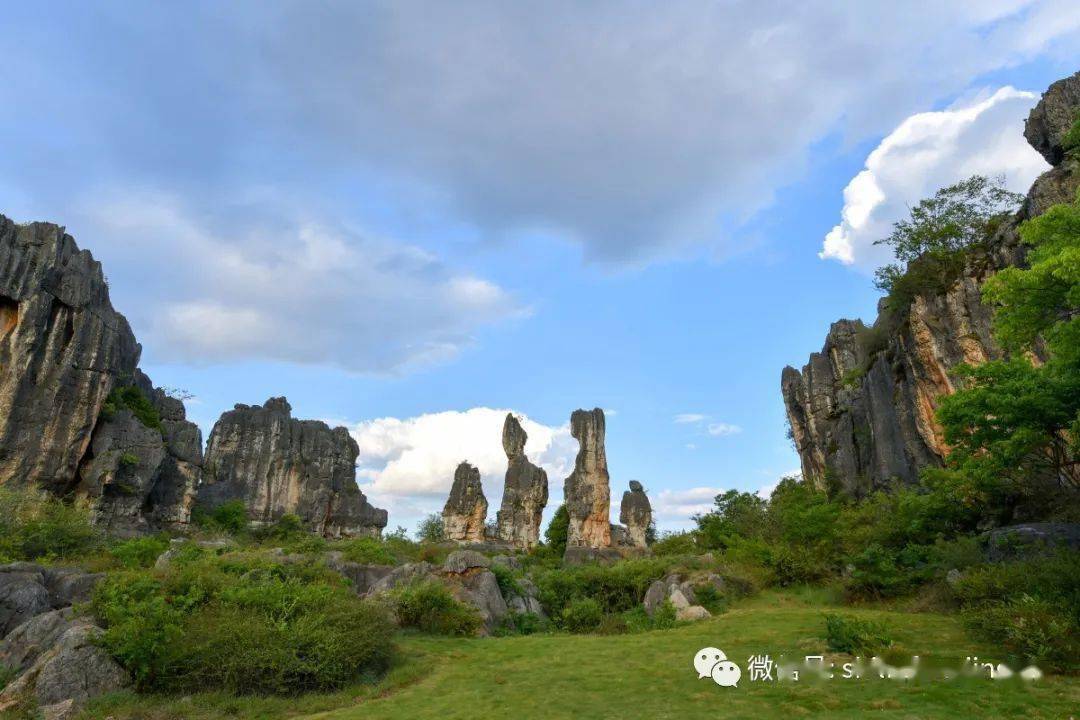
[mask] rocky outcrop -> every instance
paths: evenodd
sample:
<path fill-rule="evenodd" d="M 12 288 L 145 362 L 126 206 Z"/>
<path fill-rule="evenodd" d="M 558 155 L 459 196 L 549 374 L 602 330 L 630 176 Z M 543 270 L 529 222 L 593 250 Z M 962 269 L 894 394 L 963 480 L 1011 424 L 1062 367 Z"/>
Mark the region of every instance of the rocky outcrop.
<path fill-rule="evenodd" d="M 625 534 L 629 545 L 636 547 L 643 548 L 647 546 L 647 532 L 652 520 L 651 506 L 647 496 L 640 482 L 633 480 L 629 482 L 629 490 L 624 492 L 620 509 L 620 522 L 625 528 Z"/>
<path fill-rule="evenodd" d="M 480 473 L 478 469 L 467 462 L 461 462 L 456 469 L 450 493 L 442 513 L 445 537 L 452 542 L 473 543 L 483 542 L 485 538 L 485 525 L 488 503 L 483 493 Z"/>
<path fill-rule="evenodd" d="M 125 318 L 112 307 L 101 266 L 60 227 L 49 223 L 16 224 L 0 215 L 0 484 L 41 486 L 55 493 L 86 498 L 93 502 L 99 523 L 120 535 L 186 525 L 201 466 L 201 437 L 197 427 L 185 420 L 183 404 L 157 389 L 137 367 L 141 350 Z M 131 385 L 151 401 L 162 421 L 150 428 L 125 409 L 106 414 L 110 392 Z"/>
<path fill-rule="evenodd" d="M 1080 181 L 1071 161 L 1065 159 L 1059 141 L 1080 110 L 1080 73 L 1053 85 L 1031 114 L 1024 133 L 1034 147 L 1058 165 L 1037 179 L 1019 213 L 993 236 L 988 252 L 971 254 L 965 273 L 944 292 L 917 296 L 909 306 L 893 313 L 881 312 L 872 328 L 857 320 L 840 320 L 831 326 L 821 353 L 814 353 L 801 371 L 787 366 L 781 375 L 781 388 L 791 429 L 791 437 L 801 461 L 803 476 L 823 487 L 842 490 L 857 496 L 896 480 L 915 483 L 922 467 L 940 464 L 948 451 L 935 415 L 941 397 L 955 392 L 962 384 L 954 369 L 961 363 L 978 364 L 1003 355 L 991 333 L 992 309 L 981 302 L 981 284 L 1000 268 L 1025 262 L 1017 228 L 1021 222 L 1057 203 L 1073 199 Z"/>
<path fill-rule="evenodd" d="M 720 596 L 724 595 L 726 590 L 725 583 L 720 576 L 710 573 L 695 581 L 688 580 L 677 574 L 671 574 L 661 580 L 654 581 L 647 590 L 643 600 L 643 607 L 647 615 L 651 617 L 666 603 L 670 603 L 674 610 L 676 619 L 682 621 L 691 621 L 705 619 L 711 617 L 711 613 L 698 603 L 695 587 L 700 588 L 708 585 Z"/>
<path fill-rule="evenodd" d="M 564 483 L 565 502 L 569 517 L 567 547 L 606 548 L 611 546 L 610 505 L 609 477 L 604 444 L 605 438 L 605 420 L 603 411 L 598 407 L 591 411 L 575 410 L 571 416 L 571 435 L 580 442 L 574 470 Z"/>
<path fill-rule="evenodd" d="M 529 461 L 524 452 L 527 436 L 518 419 L 508 412 L 504 422 L 502 439 L 503 447 L 508 459 L 501 507 L 497 514 L 498 537 L 513 547 L 530 549 L 538 545 L 542 515 L 548 499 L 548 480 L 546 472 Z"/>
<path fill-rule="evenodd" d="M 238 405 L 223 414 L 212 429 L 206 452 L 204 481 L 198 492 L 198 503 L 211 507 L 239 499 L 246 505 L 251 521 L 262 524 L 273 523 L 286 514 L 298 515 L 313 532 L 329 537 L 360 536 L 378 536 L 387 521 L 387 512 L 371 506 L 357 486 L 355 463 L 360 449 L 344 427 L 331 428 L 321 421 L 293 419 L 286 398 L 270 398 L 261 406 Z"/>

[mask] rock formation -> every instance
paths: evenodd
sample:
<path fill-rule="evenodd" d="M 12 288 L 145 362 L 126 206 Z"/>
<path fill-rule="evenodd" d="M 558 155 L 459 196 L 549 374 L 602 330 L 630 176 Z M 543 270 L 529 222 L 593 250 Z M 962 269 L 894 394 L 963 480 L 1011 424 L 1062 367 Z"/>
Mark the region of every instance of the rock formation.
<path fill-rule="evenodd" d="M 483 542 L 485 538 L 485 525 L 488 503 L 483 493 L 479 470 L 467 462 L 461 462 L 456 469 L 450 494 L 442 512 L 445 536 L 449 541 L 475 543 Z"/>
<path fill-rule="evenodd" d="M 620 522 L 625 528 L 625 532 L 628 543 L 635 547 L 643 548 L 647 546 L 646 535 L 649 526 L 652 520 L 651 506 L 640 482 L 633 480 L 629 482 L 629 490 L 624 492 L 620 509 Z"/>
<path fill-rule="evenodd" d="M 781 385 L 795 447 L 800 456 L 803 475 L 822 486 L 836 488 L 858 495 L 896 479 L 914 483 L 922 466 L 940 464 L 947 451 L 935 415 L 940 397 L 955 392 L 961 381 L 954 372 L 959 363 L 981 363 L 1002 355 L 991 334 L 992 309 L 981 303 L 980 288 L 985 279 L 1003 267 L 1024 263 L 1024 250 L 1016 230 L 1021 221 L 1044 212 L 1050 205 L 1074 199 L 1080 179 L 1064 156 L 1060 140 L 1080 109 L 1080 73 L 1052 85 L 1028 118 L 1024 136 L 1055 166 L 1035 181 L 1020 212 L 997 232 L 987 253 L 973 254 L 964 275 L 943 293 L 917 296 L 909 307 L 891 317 L 883 312 L 872 328 L 856 320 L 840 320 L 832 325 L 821 352 L 812 354 L 801 372 L 789 366 L 782 372 Z"/>
<path fill-rule="evenodd" d="M 599 407 L 591 411 L 575 410 L 571 416 L 571 435 L 580 442 L 574 470 L 564 483 L 565 502 L 569 517 L 569 525 L 567 547 L 607 548 L 611 546 L 610 505 L 609 477 L 604 446 L 605 434 L 605 420 L 603 412 Z"/>
<path fill-rule="evenodd" d="M 201 436 L 196 425 L 185 421 L 183 405 L 156 388 L 137 368 L 141 350 L 124 316 L 113 309 L 100 264 L 57 225 L 45 223 L 16 224 L 0 215 L 0 484 L 40 486 L 59 494 L 74 494 L 92 501 L 99 523 L 120 535 L 180 526 L 187 522 L 201 463 Z M 152 405 L 161 420 L 153 428 L 140 421 L 127 408 L 104 414 L 111 392 L 133 385 Z"/>
<path fill-rule="evenodd" d="M 524 452 L 527 434 L 513 414 L 508 413 L 504 422 L 502 438 L 503 447 L 508 459 L 501 509 L 497 512 L 498 537 L 512 546 L 528 549 L 538 545 L 542 515 L 548 499 L 548 479 L 545 471 L 529 461 Z"/>
<path fill-rule="evenodd" d="M 293 419 L 286 398 L 270 398 L 261 406 L 236 405 L 233 410 L 224 412 L 212 429 L 206 451 L 204 481 L 198 492 L 199 503 L 211 507 L 235 500 L 244 501 L 251 521 L 270 524 L 286 514 L 298 515 L 312 531 L 330 537 L 366 535 L 378 536 L 387 522 L 387 513 L 370 505 L 356 483 L 355 463 L 360 449 L 344 427 L 331 428 L 321 421 Z"/>

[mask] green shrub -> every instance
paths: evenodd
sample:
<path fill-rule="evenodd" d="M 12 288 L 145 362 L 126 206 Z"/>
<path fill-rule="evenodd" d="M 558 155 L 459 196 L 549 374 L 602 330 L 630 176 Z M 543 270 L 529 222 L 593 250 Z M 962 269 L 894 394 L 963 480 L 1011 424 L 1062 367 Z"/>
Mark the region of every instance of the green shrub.
<path fill-rule="evenodd" d="M 856 655 L 873 655 L 892 646 L 892 639 L 885 625 L 868 620 L 862 620 L 855 617 L 829 613 L 824 616 L 826 628 L 826 638 L 829 650 Z"/>
<path fill-rule="evenodd" d="M 708 610 L 713 614 L 717 614 L 725 610 L 728 602 L 726 597 L 712 584 L 708 583 L 703 583 L 694 586 L 693 590 L 697 603 Z"/>
<path fill-rule="evenodd" d="M 71 558 L 93 552 L 101 547 L 102 535 L 93 525 L 90 508 L 80 503 L 67 503 L 45 491 L 34 488 L 19 489 L 0 487 L 0 561 Z"/>
<path fill-rule="evenodd" d="M 193 523 L 205 529 L 233 534 L 239 534 L 247 530 L 249 526 L 249 521 L 245 503 L 241 500 L 231 500 L 210 508 L 198 505 L 194 508 L 191 517 Z"/>
<path fill-rule="evenodd" d="M 381 673 L 387 667 L 392 649 L 393 622 L 384 608 L 356 597 L 337 574 L 314 566 L 278 565 L 255 557 L 203 555 L 187 563 L 172 563 L 165 572 L 134 570 L 110 574 L 95 590 L 91 609 L 106 628 L 101 643 L 132 675 L 140 691 L 187 692 L 198 690 L 222 690 L 238 693 L 294 693 L 338 688 L 356 679 Z"/>
<path fill-rule="evenodd" d="M 169 548 L 169 539 L 162 535 L 154 535 L 126 540 L 113 545 L 109 550 L 110 555 L 116 559 L 122 566 L 129 569 L 144 568 L 152 566 L 157 558 Z"/>
<path fill-rule="evenodd" d="M 501 594 L 505 597 L 512 595 L 521 595 L 522 591 L 512 570 L 504 565 L 496 564 L 492 564 L 491 569 L 496 578 Z"/>
<path fill-rule="evenodd" d="M 391 601 L 399 622 L 402 626 L 415 628 L 421 631 L 435 634 L 457 636 L 474 636 L 481 626 L 481 619 L 473 608 L 457 600 L 444 585 L 436 581 L 424 581 L 403 586 L 396 589 L 391 593 Z"/>
<path fill-rule="evenodd" d="M 592 599 L 599 603 L 602 613 L 619 613 L 630 609 L 640 604 L 649 585 L 666 574 L 670 565 L 668 561 L 657 558 L 647 558 L 620 561 L 611 565 L 587 564 L 562 568 L 555 568 L 534 572 L 534 579 L 539 590 L 539 600 L 552 617 L 559 617 L 566 606 L 579 599 Z"/>
<path fill-rule="evenodd" d="M 397 562 L 394 554 L 380 539 L 362 537 L 352 539 L 339 546 L 347 560 L 363 564 L 384 565 L 393 565 Z"/>
<path fill-rule="evenodd" d="M 138 456 L 129 452 L 125 452 L 120 455 L 118 462 L 120 467 L 126 469 L 131 469 L 137 466 L 139 461 Z"/>
<path fill-rule="evenodd" d="M 438 543 L 445 540 L 445 531 L 442 516 L 437 513 L 432 513 L 423 519 L 418 526 L 417 537 L 421 542 Z"/>
<path fill-rule="evenodd" d="M 1079 113 L 1068 131 L 1062 136 L 1061 143 L 1062 147 L 1068 156 L 1074 156 L 1080 148 L 1080 115 Z"/>
<path fill-rule="evenodd" d="M 493 634 L 497 636 L 528 635 L 546 631 L 550 625 L 546 619 L 534 613 L 522 613 L 510 610 L 500 626 L 496 628 Z"/>
<path fill-rule="evenodd" d="M 627 620 L 621 615 L 617 614 L 605 614 L 602 618 L 600 622 L 596 627 L 595 632 L 601 635 L 616 635 L 628 633 L 630 630 Z"/>
<path fill-rule="evenodd" d="M 149 400 L 138 387 L 131 385 L 114 387 L 103 404 L 100 415 L 104 420 L 112 420 L 121 409 L 130 410 L 139 422 L 150 429 L 162 430 L 160 415 L 157 410 Z"/>
<path fill-rule="evenodd" d="M 696 535 L 692 532 L 665 532 L 652 544 L 651 548 L 654 555 L 661 556 L 686 555 L 697 552 Z"/>
<path fill-rule="evenodd" d="M 563 608 L 559 615 L 559 623 L 561 628 L 570 632 L 579 633 L 586 633 L 595 631 L 600 626 L 604 613 L 600 603 L 592 598 L 579 598 L 572 601 Z"/>
<path fill-rule="evenodd" d="M 548 526 L 545 530 L 545 542 L 557 556 L 562 557 L 565 553 L 569 530 L 569 515 L 565 505 L 560 505 L 554 514 Z"/>
<path fill-rule="evenodd" d="M 1075 612 L 1056 603 L 1023 594 L 1006 601 L 993 601 L 966 608 L 963 613 L 965 624 L 982 639 L 999 644 L 1007 650 L 1025 660 L 1035 662 L 1045 669 L 1064 672 L 1080 671 L 1080 627 Z"/>

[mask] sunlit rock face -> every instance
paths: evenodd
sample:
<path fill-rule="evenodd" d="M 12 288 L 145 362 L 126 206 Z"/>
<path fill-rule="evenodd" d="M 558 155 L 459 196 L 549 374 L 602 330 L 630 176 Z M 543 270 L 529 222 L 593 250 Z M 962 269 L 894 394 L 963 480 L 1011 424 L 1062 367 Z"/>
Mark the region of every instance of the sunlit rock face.
<path fill-rule="evenodd" d="M 941 464 L 948 451 L 935 415 L 942 397 L 954 393 L 963 383 L 955 370 L 960 363 L 977 364 L 1003 356 L 992 335 L 992 308 L 982 303 L 981 288 L 986 279 L 1005 266 L 1023 266 L 1026 254 L 1017 230 L 1021 222 L 1044 212 L 1054 204 L 1073 200 L 1080 182 L 1073 160 L 1066 159 L 1060 140 L 1080 110 L 1080 73 L 1053 84 L 1029 116 L 1024 137 L 1055 166 L 1036 180 L 1018 214 L 995 233 L 986 251 L 972 255 L 962 276 L 943 292 L 917 296 L 906 309 L 890 318 L 882 312 L 872 328 L 857 320 L 840 320 L 832 325 L 821 352 L 812 354 L 801 371 L 789 366 L 782 371 L 781 387 L 795 447 L 800 457 L 803 475 L 822 486 L 861 495 L 896 480 L 915 482 L 922 467 Z"/>
<path fill-rule="evenodd" d="M 137 368 L 141 351 L 126 319 L 112 307 L 101 265 L 57 224 L 44 223 L 17 224 L 0 215 L 0 484 L 42 487 L 58 494 L 72 494 L 91 503 L 98 523 L 119 535 L 174 528 L 186 525 L 201 471 L 202 445 L 198 428 L 186 420 L 183 404 L 157 388 Z M 112 414 L 103 413 L 110 391 L 121 386 L 136 386 L 161 418 L 150 427 L 124 408 Z"/>
<path fill-rule="evenodd" d="M 448 540 L 464 543 L 476 543 L 483 542 L 485 538 L 485 525 L 488 503 L 483 493 L 480 473 L 478 469 L 467 462 L 461 462 L 455 470 L 454 479 L 448 499 L 442 513 L 445 535 Z"/>
<path fill-rule="evenodd" d="M 652 514 L 651 505 L 641 483 L 633 480 L 629 484 L 629 490 L 624 492 L 620 508 L 620 522 L 625 528 L 627 544 L 634 547 L 643 548 L 647 547 L 647 532 L 652 520 Z"/>
<path fill-rule="evenodd" d="M 204 481 L 198 493 L 199 503 L 211 507 L 233 500 L 244 501 L 250 520 L 259 523 L 272 523 L 287 514 L 297 515 L 312 531 L 328 537 L 378 536 L 387 523 L 387 512 L 371 506 L 356 484 L 357 444 L 344 427 L 332 428 L 322 421 L 294 419 L 286 398 L 270 398 L 261 406 L 238 405 L 223 414 L 212 430 L 207 446 Z"/>
<path fill-rule="evenodd" d="M 605 548 L 611 546 L 611 528 L 609 516 L 610 502 L 609 476 L 604 445 L 605 437 L 605 419 L 603 411 L 598 407 L 590 411 L 576 409 L 571 416 L 571 434 L 579 443 L 579 450 L 575 462 L 575 469 L 565 481 L 565 502 L 569 516 L 568 547 Z"/>
<path fill-rule="evenodd" d="M 508 463 L 501 506 L 497 514 L 498 538 L 514 547 L 528 549 L 538 545 L 542 515 L 548 500 L 548 479 L 545 471 L 529 461 L 524 452 L 527 435 L 517 418 L 508 413 L 504 423 L 502 438 L 503 447 L 508 459 Z"/>

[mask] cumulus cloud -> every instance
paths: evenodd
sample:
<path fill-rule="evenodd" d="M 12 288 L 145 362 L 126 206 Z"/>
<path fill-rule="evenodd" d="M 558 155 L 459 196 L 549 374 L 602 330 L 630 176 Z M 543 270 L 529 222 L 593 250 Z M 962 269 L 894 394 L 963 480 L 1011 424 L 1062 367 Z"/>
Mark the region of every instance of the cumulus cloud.
<path fill-rule="evenodd" d="M 695 413 L 684 413 L 678 414 L 672 420 L 677 424 L 691 424 L 698 423 L 706 419 L 708 416 L 703 414 Z"/>
<path fill-rule="evenodd" d="M 413 246 L 299 216 L 272 217 L 263 204 L 252 204 L 241 223 L 206 220 L 169 194 L 129 193 L 97 196 L 85 203 L 82 223 L 92 240 L 81 238 L 112 271 L 128 275 L 126 287 L 138 289 L 138 298 L 120 305 L 129 311 L 141 338 L 161 357 L 196 362 L 227 361 L 250 357 L 293 362 L 331 364 L 354 372 L 394 373 L 452 358 L 471 343 L 478 327 L 528 312 L 501 288 L 481 278 L 451 268 L 434 255 Z"/>
<path fill-rule="evenodd" d="M 872 244 L 890 233 L 892 223 L 906 216 L 908 208 L 940 188 L 976 174 L 1004 177 L 1010 190 L 1025 192 L 1034 178 L 1048 167 L 1042 157 L 1030 147 L 1022 136 L 1023 120 L 1038 99 L 1037 94 L 1004 87 L 996 91 L 959 102 L 941 111 L 920 113 L 907 118 L 869 154 L 864 169 L 846 185 L 841 221 L 826 235 L 820 257 L 868 268 L 889 260 L 888 249 Z"/>
<path fill-rule="evenodd" d="M 507 460 L 501 444 L 502 428 L 508 410 L 477 407 L 466 410 L 431 413 L 404 419 L 388 417 L 366 421 L 351 426 L 350 431 L 359 444 L 358 478 L 361 488 L 378 506 L 390 509 L 393 524 L 411 524 L 430 512 L 440 512 L 451 486 L 455 467 L 465 459 L 480 470 L 485 495 L 489 503 L 489 520 L 493 520 L 500 504 Z M 531 461 L 546 469 L 549 481 L 549 515 L 561 501 L 563 481 L 572 469 L 579 444 L 569 434 L 569 425 L 548 426 L 515 412 L 529 436 L 525 450 Z"/>
<path fill-rule="evenodd" d="M 662 529 L 684 529 L 692 526 L 692 516 L 709 512 L 714 508 L 714 497 L 725 492 L 725 488 L 702 486 L 684 489 L 663 489 L 653 494 L 650 500 L 658 527 Z"/>

